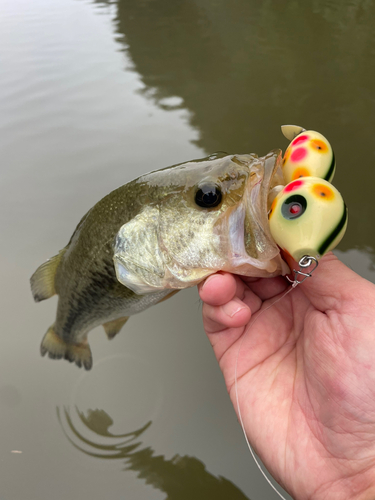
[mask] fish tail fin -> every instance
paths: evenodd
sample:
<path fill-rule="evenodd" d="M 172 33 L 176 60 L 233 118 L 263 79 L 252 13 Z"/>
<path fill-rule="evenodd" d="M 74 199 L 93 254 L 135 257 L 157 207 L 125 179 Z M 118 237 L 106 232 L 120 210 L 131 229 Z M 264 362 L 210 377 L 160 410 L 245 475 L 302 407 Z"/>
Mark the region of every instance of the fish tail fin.
<path fill-rule="evenodd" d="M 65 248 L 56 255 L 39 266 L 32 276 L 30 280 L 31 288 L 34 300 L 37 302 L 47 299 L 54 295 L 56 293 L 55 288 L 55 276 L 57 268 L 65 252 Z"/>
<path fill-rule="evenodd" d="M 54 324 L 47 331 L 42 341 L 40 348 L 41 355 L 44 356 L 47 352 L 50 359 L 59 359 L 64 358 L 70 362 L 74 362 L 79 367 L 84 366 L 85 370 L 90 370 L 92 367 L 92 356 L 90 347 L 87 341 L 79 344 L 68 344 L 55 333 Z"/>
<path fill-rule="evenodd" d="M 107 322 L 102 325 L 109 340 L 113 339 L 119 332 L 124 324 L 125 324 L 129 317 L 122 317 L 115 320 Z"/>

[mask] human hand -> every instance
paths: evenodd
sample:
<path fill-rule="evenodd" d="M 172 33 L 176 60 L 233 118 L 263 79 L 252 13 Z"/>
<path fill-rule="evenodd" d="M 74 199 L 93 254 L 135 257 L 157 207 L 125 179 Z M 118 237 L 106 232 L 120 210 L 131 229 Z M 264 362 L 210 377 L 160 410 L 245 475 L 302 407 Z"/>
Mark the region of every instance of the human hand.
<path fill-rule="evenodd" d="M 237 368 L 239 403 L 246 433 L 250 442 L 274 478 L 296 499 L 371 500 L 375 499 L 375 286 L 349 269 L 331 253 L 321 258 L 317 271 L 268 310 L 251 326 L 258 313 L 284 292 L 290 285 L 284 277 L 254 279 L 223 273 L 212 275 L 199 285 L 200 296 L 203 301 L 203 319 L 205 329 L 223 373 L 232 402 L 237 412 L 234 380 L 235 368 L 239 347 L 243 337 Z"/>

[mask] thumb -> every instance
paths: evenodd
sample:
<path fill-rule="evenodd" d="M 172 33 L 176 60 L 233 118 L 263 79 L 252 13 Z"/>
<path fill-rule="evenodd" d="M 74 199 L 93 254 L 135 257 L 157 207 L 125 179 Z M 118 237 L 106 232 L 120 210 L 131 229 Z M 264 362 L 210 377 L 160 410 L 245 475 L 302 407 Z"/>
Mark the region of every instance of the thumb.
<path fill-rule="evenodd" d="M 330 310 L 341 310 L 348 301 L 352 302 L 358 300 L 364 295 L 371 291 L 371 295 L 375 293 L 375 286 L 360 276 L 343 264 L 331 251 L 319 260 L 318 266 L 309 278 L 299 285 L 307 297 L 316 308 L 323 312 Z M 298 270 L 300 266 L 289 256 L 285 257 L 291 269 Z"/>

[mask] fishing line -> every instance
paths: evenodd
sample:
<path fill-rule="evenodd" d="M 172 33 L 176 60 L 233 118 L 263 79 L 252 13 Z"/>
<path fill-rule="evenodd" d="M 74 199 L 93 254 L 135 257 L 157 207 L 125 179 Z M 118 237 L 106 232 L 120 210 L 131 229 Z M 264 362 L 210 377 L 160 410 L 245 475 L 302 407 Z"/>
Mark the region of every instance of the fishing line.
<path fill-rule="evenodd" d="M 263 476 L 271 487 L 282 500 L 287 500 L 276 488 L 272 483 L 262 468 L 255 455 L 255 453 L 250 443 L 245 430 L 239 402 L 237 372 L 239 356 L 245 337 L 256 322 L 260 316 L 280 301 L 306 279 L 311 276 L 312 272 L 318 267 L 318 261 L 314 257 L 308 256 L 303 256 L 299 262 L 300 270 L 293 270 L 295 277 L 292 281 L 288 276 L 286 277 L 291 284 L 291 286 L 285 290 L 283 294 L 261 311 L 259 313 L 252 323 L 250 323 L 248 329 L 243 335 L 238 349 L 235 366 L 235 393 L 238 416 L 245 439 L 253 459 Z M 310 272 L 306 271 L 312 265 L 314 266 Z M 304 268 L 306 272 L 302 272 Z"/>

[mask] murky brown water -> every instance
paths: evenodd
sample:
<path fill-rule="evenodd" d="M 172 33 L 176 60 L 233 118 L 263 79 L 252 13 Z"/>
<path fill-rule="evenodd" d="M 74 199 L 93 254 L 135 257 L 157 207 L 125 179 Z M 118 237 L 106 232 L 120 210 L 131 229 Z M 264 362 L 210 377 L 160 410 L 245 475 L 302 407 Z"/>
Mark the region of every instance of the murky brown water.
<path fill-rule="evenodd" d="M 348 232 L 337 254 L 361 275 L 375 282 L 373 214 L 375 175 L 375 151 L 373 137 L 375 126 L 375 4 L 370 0 L 291 1 L 157 0 L 82 1 L 78 0 L 0 0 L 0 145 L 1 155 L 0 200 L 1 316 L 0 385 L 0 497 L 9 500 L 121 499 L 143 500 L 176 499 L 277 499 L 252 463 L 210 347 L 203 333 L 197 292 L 190 289 L 130 320 L 114 342 L 108 342 L 99 328 L 89 336 L 95 362 L 93 371 L 84 373 L 68 363 L 39 358 L 39 344 L 46 329 L 54 320 L 56 299 L 34 305 L 27 280 L 38 265 L 65 245 L 80 217 L 105 194 L 141 173 L 217 151 L 266 153 L 271 149 L 288 145 L 278 129 L 282 123 L 295 123 L 324 132 L 335 148 L 338 167 L 334 182 L 346 199 L 350 215 Z"/>

